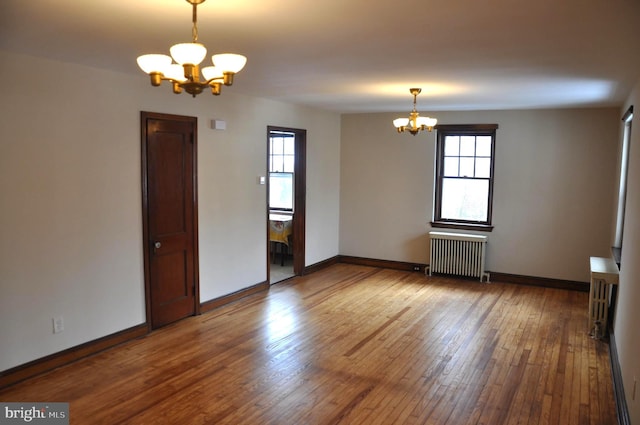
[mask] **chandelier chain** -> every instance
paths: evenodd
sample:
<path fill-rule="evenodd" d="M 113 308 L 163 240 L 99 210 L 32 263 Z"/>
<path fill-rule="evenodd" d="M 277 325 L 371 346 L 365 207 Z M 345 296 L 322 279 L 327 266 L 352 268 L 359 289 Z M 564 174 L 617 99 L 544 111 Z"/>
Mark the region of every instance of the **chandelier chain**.
<path fill-rule="evenodd" d="M 192 20 L 193 24 L 192 31 L 192 38 L 194 43 L 198 41 L 197 19 L 197 3 L 193 3 L 193 7 Z"/>

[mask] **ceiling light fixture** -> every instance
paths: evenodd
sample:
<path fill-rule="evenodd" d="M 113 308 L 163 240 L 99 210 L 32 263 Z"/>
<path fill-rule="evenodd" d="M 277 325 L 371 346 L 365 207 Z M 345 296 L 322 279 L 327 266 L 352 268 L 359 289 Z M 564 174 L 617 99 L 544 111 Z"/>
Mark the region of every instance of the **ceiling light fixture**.
<path fill-rule="evenodd" d="M 419 132 L 425 130 L 431 132 L 437 123 L 437 119 L 428 117 L 420 117 L 416 109 L 416 101 L 417 95 L 421 92 L 421 88 L 410 88 L 410 93 L 414 96 L 413 105 L 413 109 L 408 118 L 398 118 L 392 121 L 399 134 L 405 131 L 409 131 L 414 136 Z"/>
<path fill-rule="evenodd" d="M 208 53 L 204 45 L 198 43 L 197 18 L 197 5 L 202 3 L 206 0 L 185 0 L 193 6 L 192 20 L 193 24 L 192 33 L 192 42 L 176 44 L 170 48 L 170 56 L 162 54 L 148 54 L 137 57 L 137 62 L 141 69 L 150 76 L 151 86 L 159 86 L 163 80 L 171 81 L 173 88 L 173 92 L 177 94 L 182 93 L 183 89 L 194 97 L 210 86 L 212 94 L 219 95 L 221 91 L 221 84 L 232 86 L 234 75 L 243 68 L 247 60 L 245 56 L 229 53 L 212 55 L 213 66 L 207 66 L 200 70 L 199 65 Z M 204 82 L 200 78 L 200 72 L 204 76 Z"/>

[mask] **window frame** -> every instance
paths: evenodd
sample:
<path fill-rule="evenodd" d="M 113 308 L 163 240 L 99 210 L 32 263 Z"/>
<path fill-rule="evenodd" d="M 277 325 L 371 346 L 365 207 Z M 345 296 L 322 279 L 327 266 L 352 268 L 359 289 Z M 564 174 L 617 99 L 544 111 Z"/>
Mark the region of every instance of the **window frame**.
<path fill-rule="evenodd" d="M 271 190 L 271 185 L 269 185 L 270 190 L 269 190 L 267 202 L 270 211 L 288 213 L 293 213 L 295 208 L 295 140 L 296 136 L 295 132 L 282 129 L 273 128 L 268 130 L 268 177 L 270 180 L 273 174 L 287 174 L 291 175 L 292 187 L 292 195 L 291 202 L 292 208 L 288 208 L 272 207 L 270 202 Z M 282 152 L 278 153 L 274 153 L 273 145 L 276 138 L 283 138 L 283 145 Z M 294 149 L 293 153 L 286 153 L 286 150 L 284 146 L 284 139 L 290 139 L 294 142 L 293 149 Z M 284 165 L 282 170 L 274 170 L 274 158 L 281 158 L 280 162 Z M 292 171 L 285 171 L 286 167 L 284 164 L 286 164 L 285 158 L 289 158 L 293 160 Z"/>
<path fill-rule="evenodd" d="M 492 222 L 494 183 L 495 175 L 494 171 L 496 153 L 495 149 L 498 124 L 449 124 L 436 126 L 437 135 L 436 140 L 435 172 L 434 185 L 434 200 L 433 219 L 431 222 L 431 227 L 485 231 L 489 232 L 493 230 L 493 220 Z M 491 136 L 491 151 L 490 178 L 479 178 L 473 177 L 468 179 L 477 179 L 488 180 L 487 221 L 478 221 L 442 218 L 442 194 L 444 175 L 444 142 L 447 136 L 471 136 Z M 458 177 L 463 179 L 466 177 Z"/>
<path fill-rule="evenodd" d="M 617 194 L 614 244 L 612 248 L 613 254 L 617 264 L 620 266 L 621 262 L 621 252 L 623 243 L 624 231 L 624 219 L 626 207 L 627 190 L 629 153 L 633 123 L 634 109 L 632 104 L 622 117 L 623 126 L 622 133 L 622 144 L 619 159 L 618 192 Z"/>

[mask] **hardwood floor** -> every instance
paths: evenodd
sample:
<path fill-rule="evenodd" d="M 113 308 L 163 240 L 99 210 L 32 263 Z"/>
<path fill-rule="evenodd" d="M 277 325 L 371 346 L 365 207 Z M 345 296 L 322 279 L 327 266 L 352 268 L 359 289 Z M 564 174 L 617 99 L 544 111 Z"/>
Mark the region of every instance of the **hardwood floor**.
<path fill-rule="evenodd" d="M 290 279 L 272 288 L 200 316 L 189 318 L 141 338 L 0 391 L 1 401 L 70 401 L 71 424 L 454 424 L 617 424 L 607 345 L 589 338 L 586 331 L 588 293 L 499 283 L 486 284 L 442 277 L 427 278 L 421 274 L 352 265 L 338 264 L 310 275 Z"/>

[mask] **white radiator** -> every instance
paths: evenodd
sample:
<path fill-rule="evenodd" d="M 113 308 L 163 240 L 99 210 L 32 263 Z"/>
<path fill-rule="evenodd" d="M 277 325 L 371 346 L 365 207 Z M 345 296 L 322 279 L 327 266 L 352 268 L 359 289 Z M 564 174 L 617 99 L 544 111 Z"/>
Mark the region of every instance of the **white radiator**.
<path fill-rule="evenodd" d="M 589 328 L 591 336 L 596 339 L 600 339 L 606 334 L 607 328 L 609 300 L 609 286 L 605 280 L 592 279 L 590 286 L 589 311 Z"/>
<path fill-rule="evenodd" d="M 589 303 L 589 328 L 591 336 L 597 339 L 604 337 L 607 333 L 608 329 L 608 322 L 609 297 L 611 286 L 619 284 L 619 269 L 613 258 L 594 257 L 590 257 L 590 271 L 591 277 Z"/>
<path fill-rule="evenodd" d="M 428 268 L 430 277 L 434 273 L 439 273 L 463 276 L 478 277 L 482 283 L 484 277 L 489 283 L 489 273 L 485 271 L 485 259 L 487 236 L 466 234 L 438 232 L 429 232 L 430 240 L 430 263 Z"/>

